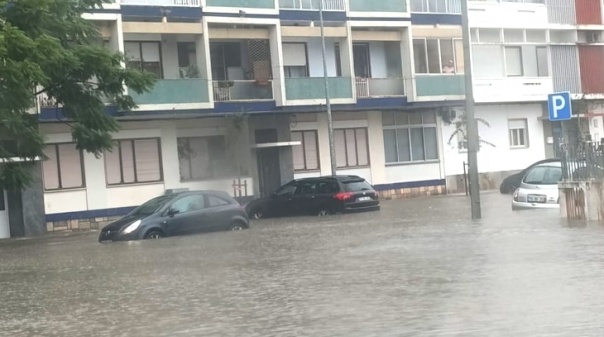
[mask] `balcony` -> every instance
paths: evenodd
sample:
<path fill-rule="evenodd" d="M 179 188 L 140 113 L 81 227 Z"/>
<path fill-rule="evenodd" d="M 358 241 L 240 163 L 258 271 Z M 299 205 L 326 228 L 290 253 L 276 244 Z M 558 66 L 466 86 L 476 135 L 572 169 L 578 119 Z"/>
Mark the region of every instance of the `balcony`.
<path fill-rule="evenodd" d="M 360 0 L 349 0 L 350 12 L 375 12 L 396 13 L 407 12 L 406 0 L 380 0 L 376 1 Z"/>
<path fill-rule="evenodd" d="M 403 96 L 405 95 L 404 88 L 404 79 L 400 78 L 357 78 L 355 85 L 357 98 L 386 97 L 392 97 Z"/>
<path fill-rule="evenodd" d="M 423 13 L 446 14 L 461 14 L 461 0 L 440 0 L 436 1 L 430 0 L 411 0 L 410 4 L 410 8 L 412 13 Z"/>
<path fill-rule="evenodd" d="M 222 7 L 245 8 L 272 9 L 276 8 L 275 7 L 275 0 L 206 0 L 206 6 Z"/>
<path fill-rule="evenodd" d="M 460 75 L 416 75 L 416 97 L 449 96 L 460 96 L 465 95 L 465 89 L 464 74 Z"/>
<path fill-rule="evenodd" d="M 308 10 L 315 11 L 320 9 L 321 1 L 323 5 L 323 10 L 330 11 L 346 11 L 346 0 L 280 0 L 280 9 L 297 10 Z"/>
<path fill-rule="evenodd" d="M 322 77 L 309 77 L 305 78 L 285 78 L 286 98 L 288 101 L 301 100 L 318 100 L 325 99 L 324 78 Z M 353 98 L 351 78 L 343 77 L 330 77 L 328 80 L 331 99 L 351 99 Z"/>
<path fill-rule="evenodd" d="M 186 7 L 201 7 L 201 0 L 121 0 L 121 5 L 134 5 L 157 6 L 165 6 Z"/>
<path fill-rule="evenodd" d="M 168 79 L 158 80 L 151 91 L 140 95 L 133 92 L 129 93 L 132 97 L 137 105 L 181 104 L 200 104 L 209 102 L 208 84 L 206 79 Z"/>
<path fill-rule="evenodd" d="M 554 92 L 553 77 L 508 77 L 504 78 L 474 78 L 474 94 L 476 102 L 510 102 L 533 101 L 545 101 L 548 94 Z"/>
<path fill-rule="evenodd" d="M 272 81 L 262 83 L 254 80 L 249 80 L 245 81 L 213 81 L 214 102 L 246 101 L 263 100 L 273 100 L 273 92 Z"/>

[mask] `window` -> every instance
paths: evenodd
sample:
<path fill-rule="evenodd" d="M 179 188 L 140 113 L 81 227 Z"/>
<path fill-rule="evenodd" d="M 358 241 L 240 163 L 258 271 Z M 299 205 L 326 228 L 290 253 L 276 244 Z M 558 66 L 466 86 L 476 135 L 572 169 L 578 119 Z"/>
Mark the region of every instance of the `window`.
<path fill-rule="evenodd" d="M 369 164 L 369 156 L 367 134 L 367 128 L 356 128 L 354 129 L 340 129 L 334 130 L 334 140 L 336 151 L 336 161 L 339 168 L 347 167 L 368 166 Z"/>
<path fill-rule="evenodd" d="M 459 72 L 463 72 L 463 45 L 460 40 L 446 39 L 413 39 L 415 67 L 415 72 L 419 74 L 445 74 Z"/>
<path fill-rule="evenodd" d="M 44 153 L 47 158 L 43 163 L 44 186 L 45 190 L 52 190 L 76 188 L 80 188 L 85 187 L 83 163 L 81 151 L 77 150 L 75 143 L 68 143 L 66 144 L 50 144 L 45 146 Z"/>
<path fill-rule="evenodd" d="M 158 138 L 148 139 L 120 140 L 115 141 L 112 151 L 105 151 L 104 158 L 105 158 L 106 180 L 108 185 L 113 185 L 162 181 L 162 173 L 160 143 Z"/>
<path fill-rule="evenodd" d="M 517 76 L 523 76 L 522 57 L 521 47 L 505 47 L 506 67 L 506 73 L 508 77 Z"/>
<path fill-rule="evenodd" d="M 297 183 L 295 182 L 291 182 L 285 185 L 280 188 L 275 192 L 276 196 L 281 196 L 294 195 L 292 194 L 296 191 L 297 185 Z"/>
<path fill-rule="evenodd" d="M 306 43 L 283 43 L 283 60 L 285 76 L 287 78 L 291 78 L 308 77 L 307 50 Z"/>
<path fill-rule="evenodd" d="M 353 55 L 355 76 L 362 78 L 371 78 L 371 72 L 370 51 L 368 43 L 354 43 L 353 46 Z"/>
<path fill-rule="evenodd" d="M 295 193 L 295 194 L 299 195 L 314 194 L 316 193 L 317 185 L 315 180 L 305 180 L 307 181 L 302 181 L 298 183 L 298 187 Z"/>
<path fill-rule="evenodd" d="M 124 42 L 125 53 L 127 60 L 127 67 L 140 70 L 144 70 L 153 73 L 159 78 L 163 78 L 163 72 L 160 42 Z"/>
<path fill-rule="evenodd" d="M 215 196 L 209 195 L 207 196 L 208 206 L 210 207 L 214 207 L 225 206 L 230 204 L 229 202 L 221 198 Z"/>
<path fill-rule="evenodd" d="M 436 116 L 433 111 L 421 113 L 419 112 L 384 112 L 384 142 L 386 159 L 386 163 L 394 163 L 417 162 L 434 160 L 438 160 L 438 146 Z"/>
<path fill-rule="evenodd" d="M 292 132 L 291 135 L 292 141 L 297 141 L 301 142 L 301 146 L 294 146 L 293 150 L 294 170 L 298 171 L 311 170 L 317 170 L 320 168 L 319 163 L 319 157 L 317 135 L 317 131 L 312 130 L 310 131 L 300 131 Z"/>
<path fill-rule="evenodd" d="M 236 169 L 234 164 L 229 160 L 225 137 L 223 136 L 212 136 L 210 137 L 178 138 L 178 149 L 180 173 L 181 181 L 201 180 L 231 176 L 236 174 Z"/>
<path fill-rule="evenodd" d="M 317 192 L 323 194 L 330 194 L 339 192 L 340 188 L 337 181 L 333 180 L 322 180 L 317 183 Z"/>
<path fill-rule="evenodd" d="M 527 119 L 518 119 L 516 120 L 508 120 L 509 127 L 510 139 L 510 148 L 527 148 L 528 146 Z"/>
<path fill-rule="evenodd" d="M 186 196 L 174 202 L 170 208 L 171 210 L 175 211 L 180 214 L 203 210 L 205 207 L 204 195 L 198 194 L 200 195 L 192 195 Z"/>
<path fill-rule="evenodd" d="M 549 76 L 549 69 L 548 56 L 547 47 L 538 47 L 537 46 L 536 51 L 538 74 L 536 74 L 540 77 L 545 77 Z"/>
<path fill-rule="evenodd" d="M 411 12 L 428 13 L 460 13 L 461 11 L 460 5 L 459 1 L 451 0 L 411 0 Z"/>

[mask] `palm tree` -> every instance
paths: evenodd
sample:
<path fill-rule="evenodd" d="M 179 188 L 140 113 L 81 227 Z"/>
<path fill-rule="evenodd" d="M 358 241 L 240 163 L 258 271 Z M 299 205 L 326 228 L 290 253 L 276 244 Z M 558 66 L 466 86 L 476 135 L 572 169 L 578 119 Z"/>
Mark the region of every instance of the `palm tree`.
<path fill-rule="evenodd" d="M 453 140 L 457 137 L 457 148 L 461 150 L 462 149 L 467 149 L 468 140 L 467 133 L 467 116 L 464 110 L 461 114 L 457 114 L 455 109 L 446 107 L 448 108 L 442 108 L 439 110 L 439 114 L 446 126 L 454 125 L 455 129 L 449 138 L 447 144 L 452 145 Z M 480 145 L 484 144 L 492 147 L 496 147 L 494 144 L 483 139 L 479 135 L 479 143 Z M 482 124 L 485 126 L 490 128 L 490 124 L 485 119 L 479 118 L 475 118 L 477 122 Z"/>

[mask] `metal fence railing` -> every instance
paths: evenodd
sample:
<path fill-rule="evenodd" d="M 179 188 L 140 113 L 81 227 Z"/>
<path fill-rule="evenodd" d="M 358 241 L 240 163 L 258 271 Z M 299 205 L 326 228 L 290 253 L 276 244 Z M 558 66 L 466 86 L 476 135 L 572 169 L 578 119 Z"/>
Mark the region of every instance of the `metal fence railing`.
<path fill-rule="evenodd" d="M 576 144 L 564 144 L 560 146 L 560 155 L 562 167 L 562 173 L 564 181 L 579 181 L 604 180 L 604 143 L 598 142 L 581 142 Z"/>

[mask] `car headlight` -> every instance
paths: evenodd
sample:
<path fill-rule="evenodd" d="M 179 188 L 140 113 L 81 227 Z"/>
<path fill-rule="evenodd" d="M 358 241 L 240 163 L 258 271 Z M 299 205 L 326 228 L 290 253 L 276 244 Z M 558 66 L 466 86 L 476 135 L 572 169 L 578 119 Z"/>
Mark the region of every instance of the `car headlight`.
<path fill-rule="evenodd" d="M 142 222 L 141 220 L 137 220 L 126 227 L 123 231 L 124 234 L 128 234 L 131 233 L 136 230 L 140 226 Z"/>

